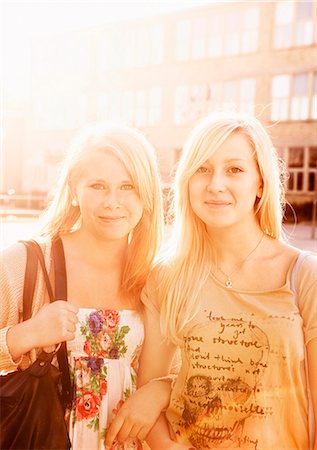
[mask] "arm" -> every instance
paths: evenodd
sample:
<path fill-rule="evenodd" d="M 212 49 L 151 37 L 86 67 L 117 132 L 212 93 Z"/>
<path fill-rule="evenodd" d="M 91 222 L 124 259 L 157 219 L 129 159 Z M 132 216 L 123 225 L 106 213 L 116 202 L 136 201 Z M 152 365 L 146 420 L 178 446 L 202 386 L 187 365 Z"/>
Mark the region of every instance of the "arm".
<path fill-rule="evenodd" d="M 72 340 L 75 336 L 74 332 L 76 327 L 78 308 L 70 303 L 60 300 L 52 303 L 43 305 L 36 315 L 30 319 L 12 326 L 8 330 L 6 336 L 6 341 L 8 349 L 13 361 L 19 360 L 21 356 L 34 348 L 43 347 L 48 347 L 64 341 Z"/>
<path fill-rule="evenodd" d="M 110 448 L 116 437 L 121 443 L 129 437 L 137 437 L 143 440 L 158 418 L 162 410 L 168 406 L 170 394 L 170 379 L 153 381 L 153 379 L 163 377 L 169 374 L 171 367 L 174 354 L 176 349 L 175 345 L 167 343 L 163 338 L 160 331 L 160 322 L 158 310 L 153 305 L 149 307 L 145 307 L 144 319 L 145 331 L 145 339 L 142 350 L 138 374 L 138 390 L 124 404 L 113 421 L 107 433 L 106 440 L 106 448 Z"/>
<path fill-rule="evenodd" d="M 307 356 L 308 376 L 310 387 L 314 417 L 314 421 L 313 424 L 315 433 L 312 450 L 317 450 L 317 338 L 313 338 L 307 345 Z"/>
<path fill-rule="evenodd" d="M 27 321 L 19 323 L 19 312 L 22 306 L 23 287 L 26 261 L 26 254 L 25 247 L 21 244 L 16 244 L 2 251 L 0 261 L 1 266 L 0 275 L 0 299 L 1 303 L 0 312 L 0 371 L 9 372 L 16 369 L 20 362 L 21 356 L 34 348 L 50 346 L 65 340 L 73 338 L 74 325 L 77 321 L 77 307 L 63 301 L 59 301 L 52 304 L 44 305 L 44 297 L 45 293 L 43 281 L 39 281 L 33 301 L 34 316 Z M 50 248 L 48 245 L 45 256 L 49 260 L 50 255 Z"/>

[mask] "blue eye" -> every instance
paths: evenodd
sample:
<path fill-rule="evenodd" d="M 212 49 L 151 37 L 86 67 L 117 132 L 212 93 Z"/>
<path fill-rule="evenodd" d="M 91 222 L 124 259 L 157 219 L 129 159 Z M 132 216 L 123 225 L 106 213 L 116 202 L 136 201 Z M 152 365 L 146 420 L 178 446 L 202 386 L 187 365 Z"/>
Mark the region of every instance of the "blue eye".
<path fill-rule="evenodd" d="M 101 183 L 95 183 L 90 186 L 92 189 L 99 190 L 104 190 L 105 188 L 105 186 Z"/>
<path fill-rule="evenodd" d="M 198 168 L 196 172 L 199 173 L 208 173 L 209 171 L 210 170 L 206 167 L 202 166 Z"/>
<path fill-rule="evenodd" d="M 132 190 L 134 189 L 134 185 L 129 183 L 125 183 L 127 184 L 124 184 L 121 186 L 121 190 Z"/>
<path fill-rule="evenodd" d="M 244 171 L 238 167 L 232 167 L 228 169 L 228 172 L 234 174 L 239 173 Z"/>

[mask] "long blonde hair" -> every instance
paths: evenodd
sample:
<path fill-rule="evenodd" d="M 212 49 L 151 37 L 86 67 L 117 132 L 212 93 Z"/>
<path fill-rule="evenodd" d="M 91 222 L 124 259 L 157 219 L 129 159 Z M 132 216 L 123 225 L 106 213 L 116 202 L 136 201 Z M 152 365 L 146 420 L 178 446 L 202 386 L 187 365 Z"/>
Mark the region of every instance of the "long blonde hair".
<path fill-rule="evenodd" d="M 163 210 L 160 183 L 156 157 L 154 149 L 140 131 L 126 126 L 107 124 L 97 124 L 84 129 L 76 136 L 71 146 L 62 169 L 56 191 L 51 204 L 43 218 L 45 223 L 39 235 L 53 237 L 68 233 L 77 229 L 81 226 L 80 208 L 72 206 L 72 199 L 71 184 L 80 171 L 89 155 L 97 151 L 102 151 L 114 154 L 125 166 L 131 177 L 143 206 L 143 213 L 139 222 L 132 232 L 129 241 L 122 279 L 122 290 L 138 295 L 143 287 L 161 243 L 163 222 Z"/>
<path fill-rule="evenodd" d="M 161 319 L 162 330 L 167 337 L 175 342 L 179 342 L 181 332 L 189 321 L 193 318 L 199 307 L 197 298 L 209 275 L 212 249 L 205 225 L 194 213 L 190 204 L 188 187 L 190 179 L 197 169 L 209 159 L 232 133 L 243 133 L 248 139 L 254 150 L 254 156 L 257 162 L 263 185 L 263 192 L 261 197 L 254 206 L 254 212 L 260 227 L 264 233 L 276 239 L 281 238 L 283 212 L 285 203 L 285 196 L 277 154 L 266 130 L 256 118 L 238 113 L 218 113 L 206 117 L 194 128 L 185 143 L 178 167 L 175 174 L 174 193 L 174 212 L 175 220 L 171 245 L 161 260 L 165 268 L 160 278 L 159 295 L 162 300 Z"/>

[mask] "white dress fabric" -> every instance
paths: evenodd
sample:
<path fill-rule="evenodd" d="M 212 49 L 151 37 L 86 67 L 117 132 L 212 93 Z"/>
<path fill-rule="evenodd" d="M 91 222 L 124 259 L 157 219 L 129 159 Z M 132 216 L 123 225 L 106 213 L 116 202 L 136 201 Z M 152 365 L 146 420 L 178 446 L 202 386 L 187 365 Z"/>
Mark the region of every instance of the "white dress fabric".
<path fill-rule="evenodd" d="M 73 405 L 70 418 L 70 436 L 73 450 L 97 450 L 105 448 L 104 442 L 108 427 L 121 406 L 136 388 L 136 373 L 140 351 L 144 338 L 144 328 L 143 323 L 138 313 L 132 310 L 99 310 L 87 308 L 80 308 L 78 314 L 79 322 L 77 323 L 75 339 L 67 343 L 71 378 L 74 386 L 73 399 Z M 136 438 L 122 444 L 115 442 L 111 448 L 114 450 L 142 449 L 146 447 Z"/>

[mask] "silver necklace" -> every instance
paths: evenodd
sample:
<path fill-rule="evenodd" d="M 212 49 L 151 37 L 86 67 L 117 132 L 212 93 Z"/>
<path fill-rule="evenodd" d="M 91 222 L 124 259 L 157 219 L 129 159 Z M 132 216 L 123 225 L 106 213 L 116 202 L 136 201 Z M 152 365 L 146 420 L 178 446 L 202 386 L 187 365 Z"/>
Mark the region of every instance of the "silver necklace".
<path fill-rule="evenodd" d="M 231 274 L 227 274 L 220 268 L 222 267 L 218 267 L 218 270 L 226 277 L 225 286 L 229 289 L 231 289 L 233 286 L 232 276 L 238 271 L 242 268 L 243 265 L 250 257 L 256 250 L 260 245 L 264 237 L 264 233 L 262 233 L 261 237 L 257 244 L 256 245 L 251 251 L 242 261 L 234 270 Z"/>

